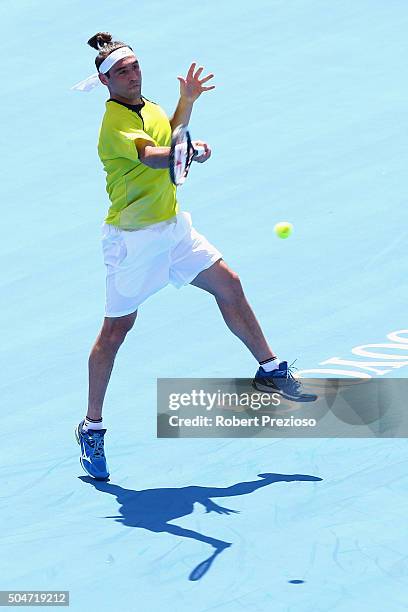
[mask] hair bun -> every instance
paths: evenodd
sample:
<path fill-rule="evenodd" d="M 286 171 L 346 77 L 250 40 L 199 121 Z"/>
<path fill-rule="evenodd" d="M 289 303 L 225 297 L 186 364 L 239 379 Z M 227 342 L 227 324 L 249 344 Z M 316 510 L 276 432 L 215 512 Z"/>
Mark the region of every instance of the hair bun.
<path fill-rule="evenodd" d="M 98 33 L 91 37 L 87 42 L 87 44 L 98 51 L 104 48 L 104 47 L 112 42 L 112 36 L 110 33 L 106 32 L 98 32 Z"/>

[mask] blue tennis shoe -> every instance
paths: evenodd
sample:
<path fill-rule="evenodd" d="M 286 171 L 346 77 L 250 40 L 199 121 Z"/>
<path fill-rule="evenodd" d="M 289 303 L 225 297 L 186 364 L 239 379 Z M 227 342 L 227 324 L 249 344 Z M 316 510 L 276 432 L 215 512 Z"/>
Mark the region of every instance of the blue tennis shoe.
<path fill-rule="evenodd" d="M 290 400 L 300 402 L 311 402 L 316 400 L 318 396 L 316 394 L 304 393 L 301 382 L 293 376 L 291 369 L 286 361 L 279 362 L 279 368 L 267 373 L 260 365 L 253 381 L 253 386 L 260 391 L 272 393 L 277 392 L 283 397 Z"/>
<path fill-rule="evenodd" d="M 106 480 L 110 477 L 104 451 L 104 437 L 106 429 L 84 431 L 82 427 L 84 421 L 81 421 L 75 430 L 76 439 L 81 448 L 80 462 L 82 467 L 87 474 L 98 480 Z"/>

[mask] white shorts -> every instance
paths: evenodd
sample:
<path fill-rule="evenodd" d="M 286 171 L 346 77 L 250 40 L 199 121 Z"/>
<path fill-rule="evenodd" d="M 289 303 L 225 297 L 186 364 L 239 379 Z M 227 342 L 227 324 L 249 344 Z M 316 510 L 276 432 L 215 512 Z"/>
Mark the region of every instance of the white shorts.
<path fill-rule="evenodd" d="M 178 288 L 189 283 L 202 271 L 223 257 L 219 251 L 192 227 L 191 215 L 183 211 L 171 219 L 134 231 L 122 230 L 110 224 L 104 224 L 102 228 L 102 244 L 107 274 L 106 281 L 106 317 L 119 317 L 132 313 L 149 297 L 170 283 Z"/>

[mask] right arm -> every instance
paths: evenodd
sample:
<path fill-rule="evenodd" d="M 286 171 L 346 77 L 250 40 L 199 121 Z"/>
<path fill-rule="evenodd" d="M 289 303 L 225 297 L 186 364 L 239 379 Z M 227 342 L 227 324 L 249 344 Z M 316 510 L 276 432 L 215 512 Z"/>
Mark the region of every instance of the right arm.
<path fill-rule="evenodd" d="M 134 141 L 137 149 L 140 162 L 149 167 L 155 169 L 164 169 L 169 167 L 169 161 L 170 147 L 158 147 L 153 144 L 152 141 L 146 140 L 138 139 Z"/>
<path fill-rule="evenodd" d="M 135 144 L 140 162 L 153 169 L 164 169 L 169 167 L 169 161 L 170 147 L 157 147 L 149 140 L 135 139 Z M 194 141 L 193 144 L 195 147 L 199 146 L 204 149 L 204 153 L 198 156 L 194 157 L 194 162 L 203 163 L 208 160 L 211 155 L 211 150 L 205 142 L 201 141 Z"/>

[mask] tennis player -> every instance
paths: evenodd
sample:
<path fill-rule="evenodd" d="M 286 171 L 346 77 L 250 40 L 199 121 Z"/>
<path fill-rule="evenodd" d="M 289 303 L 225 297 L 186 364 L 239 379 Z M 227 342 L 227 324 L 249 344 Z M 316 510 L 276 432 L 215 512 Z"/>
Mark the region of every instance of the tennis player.
<path fill-rule="evenodd" d="M 210 84 L 213 74 L 203 75 L 203 68 L 192 63 L 185 77 L 179 76 L 180 97 L 173 116 L 169 119 L 161 107 L 142 96 L 142 73 L 137 57 L 131 47 L 122 42 L 114 41 L 109 33 L 97 33 L 87 43 L 99 52 L 95 60 L 97 73 L 73 87 L 85 91 L 101 83 L 108 88 L 109 96 L 99 135 L 98 152 L 105 171 L 110 205 L 103 227 L 102 242 L 106 272 L 106 305 L 104 322 L 89 357 L 89 398 L 87 414 L 76 428 L 76 438 L 81 447 L 80 464 L 88 474 L 97 479 L 106 480 L 109 475 L 104 449 L 103 402 L 116 355 L 127 334 L 135 323 L 139 306 L 155 293 L 170 283 L 178 288 L 191 284 L 213 295 L 228 327 L 247 347 L 260 364 L 253 381 L 257 389 L 269 392 L 279 392 L 285 397 L 299 401 L 314 401 L 316 396 L 303 393 L 300 382 L 294 378 L 286 361 L 280 361 L 269 345 L 245 296 L 238 276 L 224 261 L 221 252 L 193 227 L 190 214 L 179 211 L 175 187 L 170 180 L 168 166 L 172 130 L 179 124 L 188 124 L 194 104 L 200 95 L 215 88 Z M 193 145 L 202 147 L 203 152 L 194 161 L 205 163 L 211 156 L 211 149 L 205 141 L 195 141 Z"/>

